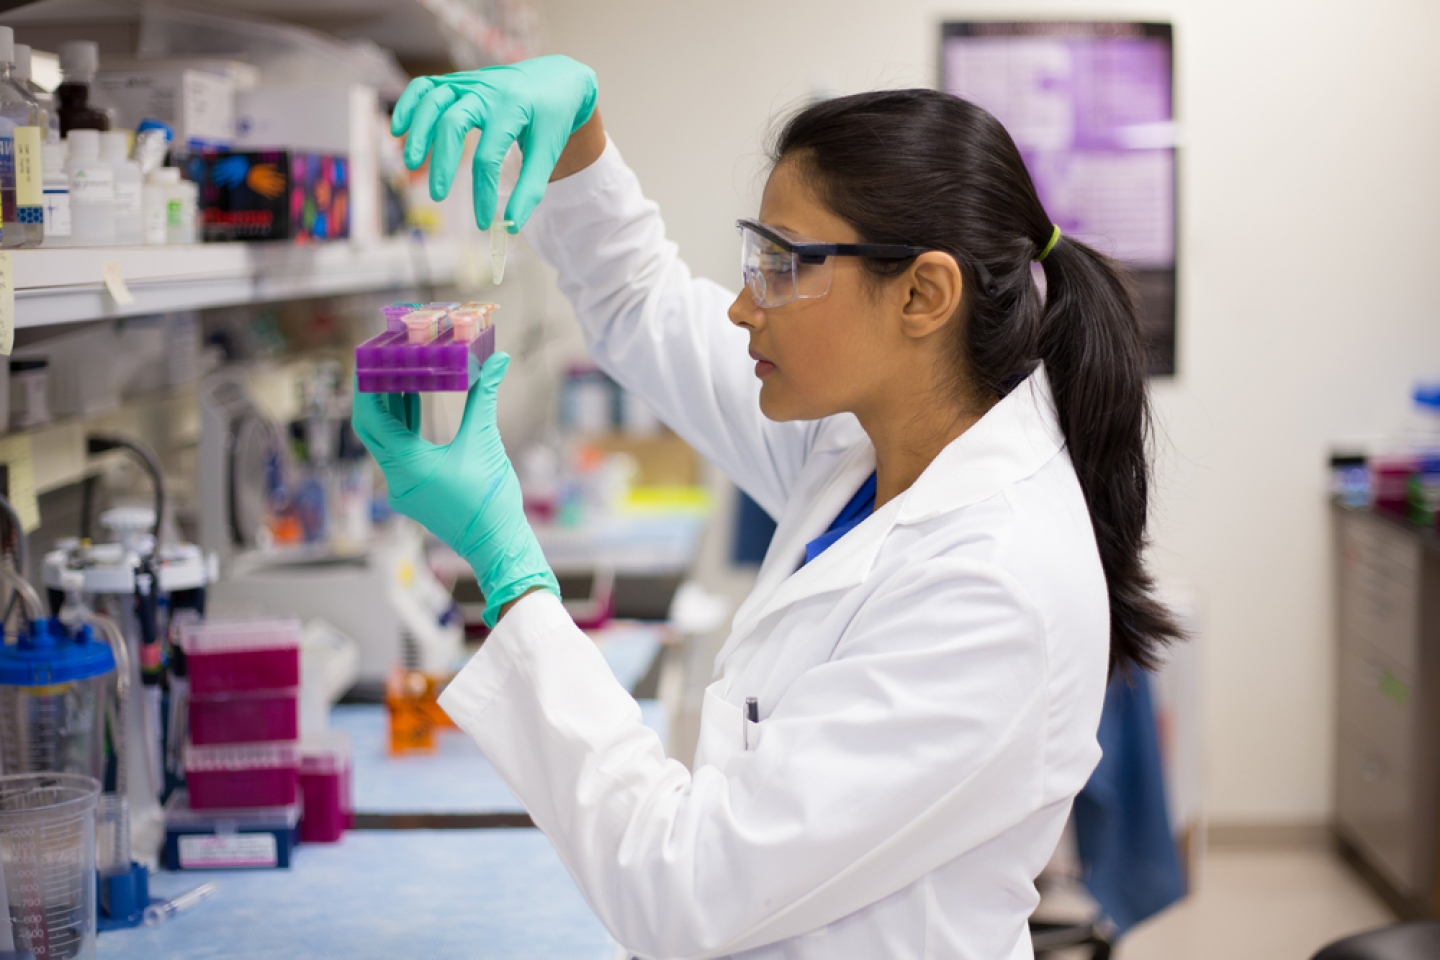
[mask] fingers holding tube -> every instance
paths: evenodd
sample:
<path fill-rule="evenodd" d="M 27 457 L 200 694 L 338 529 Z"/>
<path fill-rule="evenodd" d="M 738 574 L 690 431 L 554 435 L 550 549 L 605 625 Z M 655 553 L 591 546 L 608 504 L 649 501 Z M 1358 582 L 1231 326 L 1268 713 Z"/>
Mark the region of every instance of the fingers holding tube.
<path fill-rule="evenodd" d="M 485 106 L 481 98 L 472 93 L 464 93 L 446 110 L 434 125 L 429 176 L 430 196 L 438 202 L 448 196 L 463 152 L 466 138 L 472 129 L 486 125 Z"/>
<path fill-rule="evenodd" d="M 408 119 L 404 157 L 405 164 L 410 170 L 418 169 L 429 152 L 433 137 L 435 124 L 444 113 L 461 95 L 456 88 L 447 84 L 437 83 L 421 97 Z"/>
<path fill-rule="evenodd" d="M 413 79 L 406 87 L 396 104 L 392 113 L 391 132 L 394 137 L 402 136 L 410 126 L 413 114 L 416 107 L 426 94 L 438 84 L 437 78 L 425 76 Z"/>
<path fill-rule="evenodd" d="M 528 119 L 516 111 L 510 110 L 492 115 L 482 133 L 473 161 L 474 212 L 479 229 L 489 229 L 495 217 L 498 202 L 499 180 L 504 159 L 511 145 L 515 143 L 525 128 Z"/>

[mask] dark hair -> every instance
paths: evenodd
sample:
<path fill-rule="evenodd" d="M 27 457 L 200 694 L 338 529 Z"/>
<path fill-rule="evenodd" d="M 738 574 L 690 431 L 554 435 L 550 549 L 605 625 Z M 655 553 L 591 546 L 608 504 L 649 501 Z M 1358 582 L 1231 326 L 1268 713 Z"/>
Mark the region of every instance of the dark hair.
<path fill-rule="evenodd" d="M 1042 262 L 1047 287 L 1043 305 L 1030 266 L 1051 239 L 1053 228 L 1013 139 L 993 116 L 969 101 L 928 89 L 863 93 L 816 103 L 789 119 L 775 142 L 771 158 L 799 160 L 821 202 L 855 229 L 864 242 L 906 244 L 947 252 L 959 262 L 966 286 L 957 348 L 964 377 L 982 395 L 1003 396 L 1043 360 L 1066 443 L 1089 510 L 1109 593 L 1111 669 L 1153 666 L 1159 645 L 1182 636 L 1173 616 L 1152 596 L 1153 582 L 1143 563 L 1149 472 L 1147 445 L 1150 429 L 1145 356 L 1135 295 L 1120 266 L 1085 244 L 1062 236 Z M 913 261 L 865 260 L 868 272 L 879 279 L 899 276 Z"/>

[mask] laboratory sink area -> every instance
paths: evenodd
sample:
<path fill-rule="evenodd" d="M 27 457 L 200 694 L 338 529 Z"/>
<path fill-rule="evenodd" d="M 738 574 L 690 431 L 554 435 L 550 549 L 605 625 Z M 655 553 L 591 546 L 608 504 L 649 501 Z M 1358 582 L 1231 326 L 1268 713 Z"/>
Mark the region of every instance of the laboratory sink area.
<path fill-rule="evenodd" d="M 0 960 L 831 960 L 1436 960 L 1440 954 L 1440 337 L 1435 292 L 1440 6 L 1418 0 L 1339 7 L 1286 0 L 1055 1 L 1033 6 L 889 0 L 0 0 Z"/>

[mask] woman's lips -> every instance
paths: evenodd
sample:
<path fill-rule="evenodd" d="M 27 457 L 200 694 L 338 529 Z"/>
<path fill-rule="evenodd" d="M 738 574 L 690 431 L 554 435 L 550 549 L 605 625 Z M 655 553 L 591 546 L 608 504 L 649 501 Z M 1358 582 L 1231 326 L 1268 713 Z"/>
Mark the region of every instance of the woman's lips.
<path fill-rule="evenodd" d="M 750 358 L 756 361 L 755 372 L 756 376 L 762 378 L 772 371 L 776 369 L 776 365 L 752 348 L 749 351 Z"/>

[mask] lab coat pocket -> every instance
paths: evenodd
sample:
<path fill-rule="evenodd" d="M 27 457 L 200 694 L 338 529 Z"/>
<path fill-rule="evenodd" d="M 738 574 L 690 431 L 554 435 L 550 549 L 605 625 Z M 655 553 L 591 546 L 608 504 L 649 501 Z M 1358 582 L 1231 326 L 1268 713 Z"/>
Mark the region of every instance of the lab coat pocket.
<path fill-rule="evenodd" d="M 729 680 L 721 679 L 707 687 L 702 705 L 700 730 L 695 757 L 695 766 L 712 765 L 724 771 L 730 758 L 744 749 L 743 714 L 741 708 L 727 701 L 723 696 L 729 686 Z M 752 749 L 755 741 L 751 739 Z"/>

